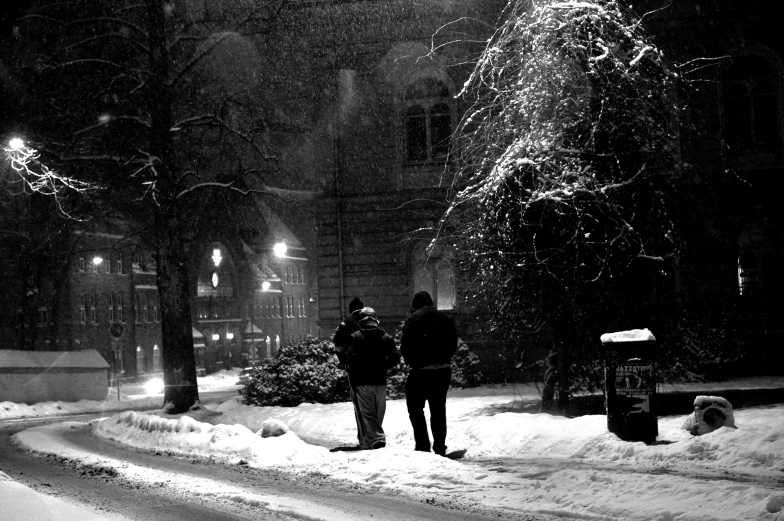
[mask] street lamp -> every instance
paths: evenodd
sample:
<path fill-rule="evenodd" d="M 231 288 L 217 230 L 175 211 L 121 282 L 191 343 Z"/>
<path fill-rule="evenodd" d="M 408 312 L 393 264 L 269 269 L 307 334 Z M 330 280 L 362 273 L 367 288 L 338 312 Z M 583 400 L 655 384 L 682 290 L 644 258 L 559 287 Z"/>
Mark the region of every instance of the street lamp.
<path fill-rule="evenodd" d="M 283 242 L 277 242 L 273 247 L 273 251 L 276 257 L 280 259 L 284 258 L 287 252 L 287 245 Z"/>
<path fill-rule="evenodd" d="M 92 259 L 92 262 L 96 267 L 100 265 L 103 261 L 102 257 L 98 256 L 97 256 Z"/>
<path fill-rule="evenodd" d="M 13 150 L 19 150 L 25 147 L 23 140 L 19 138 L 11 138 L 9 142 L 9 147 Z"/>
<path fill-rule="evenodd" d="M 269 281 L 263 281 L 261 287 L 263 292 L 264 291 L 269 291 L 271 285 Z"/>

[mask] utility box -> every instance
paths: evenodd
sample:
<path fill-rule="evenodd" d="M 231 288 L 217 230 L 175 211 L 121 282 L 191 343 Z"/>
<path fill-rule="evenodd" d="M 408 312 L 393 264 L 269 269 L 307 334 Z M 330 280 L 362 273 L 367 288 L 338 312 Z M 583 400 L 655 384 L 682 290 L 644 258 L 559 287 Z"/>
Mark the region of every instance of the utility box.
<path fill-rule="evenodd" d="M 654 360 L 656 339 L 648 329 L 633 330 L 602 334 L 601 338 L 605 356 L 606 409 L 608 430 L 624 440 L 654 443 L 658 434 L 658 428 L 656 412 L 656 366 Z"/>

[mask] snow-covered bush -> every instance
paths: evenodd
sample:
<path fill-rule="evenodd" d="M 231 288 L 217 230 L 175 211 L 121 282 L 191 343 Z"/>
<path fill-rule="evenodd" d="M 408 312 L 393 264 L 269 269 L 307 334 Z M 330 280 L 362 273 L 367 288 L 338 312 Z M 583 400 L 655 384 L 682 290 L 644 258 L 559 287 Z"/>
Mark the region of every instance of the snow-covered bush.
<path fill-rule="evenodd" d="M 309 337 L 300 343 L 282 345 L 274 360 L 254 369 L 250 374 L 249 383 L 239 390 L 243 404 L 265 406 L 294 406 L 304 403 L 332 403 L 350 400 L 346 371 L 339 366 L 334 345 L 331 341 Z M 459 341 L 458 348 L 452 360 L 452 387 L 472 387 L 480 384 L 482 379 L 478 358 L 463 341 Z M 402 362 L 388 371 L 387 382 L 387 396 L 392 399 L 405 397 L 405 382 L 411 369 Z M 394 339 L 399 350 L 400 334 L 399 327 Z"/>
<path fill-rule="evenodd" d="M 331 403 L 349 400 L 348 384 L 345 371 L 339 367 L 334 344 L 330 341 L 310 337 L 298 343 L 283 345 L 272 361 L 257 368 L 251 373 L 249 383 L 239 390 L 245 405 L 295 406 L 305 402 L 316 403 Z"/>

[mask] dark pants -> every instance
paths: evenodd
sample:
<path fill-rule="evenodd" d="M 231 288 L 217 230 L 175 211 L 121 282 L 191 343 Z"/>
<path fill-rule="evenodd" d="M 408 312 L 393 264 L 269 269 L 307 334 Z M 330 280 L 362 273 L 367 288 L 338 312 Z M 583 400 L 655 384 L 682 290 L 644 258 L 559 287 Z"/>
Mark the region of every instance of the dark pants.
<path fill-rule="evenodd" d="M 431 370 L 427 369 L 412 370 L 406 382 L 406 402 L 410 420 L 413 428 L 415 441 L 415 450 L 429 452 L 431 448 L 424 412 L 425 401 L 429 404 L 430 416 L 430 422 L 433 438 L 433 451 L 437 454 L 443 455 L 446 450 L 445 440 L 447 432 L 446 413 L 446 397 L 451 378 L 451 367 Z"/>

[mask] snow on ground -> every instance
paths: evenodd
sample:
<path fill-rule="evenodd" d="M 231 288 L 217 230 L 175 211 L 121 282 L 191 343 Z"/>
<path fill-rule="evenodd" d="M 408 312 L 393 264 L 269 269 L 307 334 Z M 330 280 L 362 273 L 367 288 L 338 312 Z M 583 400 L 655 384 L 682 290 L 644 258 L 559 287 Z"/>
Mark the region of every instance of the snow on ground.
<path fill-rule="evenodd" d="M 356 445 L 354 419 L 351 404 L 303 404 L 294 408 L 240 406 L 235 399 L 177 417 L 127 411 L 93 423 L 93 433 L 142 448 L 259 467 L 275 467 L 297 473 L 313 473 L 394 490 L 436 503 L 454 502 L 515 512 L 540 512 L 581 519 L 683 521 L 744 520 L 784 520 L 784 405 L 735 410 L 737 429 L 723 429 L 695 438 L 682 428 L 686 415 L 659 418 L 659 439 L 655 446 L 622 441 L 607 431 L 605 416 L 585 416 L 571 419 L 519 412 L 522 402 L 539 399 L 535 389 L 521 385 L 450 391 L 447 404 L 449 450 L 468 450 L 464 458 L 456 461 L 413 451 L 413 440 L 404 400 L 389 401 L 384 425 L 388 447 L 374 451 L 329 451 L 327 447 Z M 17 434 L 19 442 L 36 451 L 68 453 L 69 448 L 55 446 L 45 426 Z M 258 434 L 265 419 L 283 420 L 291 430 L 280 437 L 263 438 Z M 781 378 L 774 385 L 764 382 L 735 383 L 732 387 L 782 387 Z M 74 452 L 70 457 L 89 459 Z"/>

